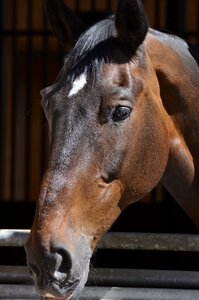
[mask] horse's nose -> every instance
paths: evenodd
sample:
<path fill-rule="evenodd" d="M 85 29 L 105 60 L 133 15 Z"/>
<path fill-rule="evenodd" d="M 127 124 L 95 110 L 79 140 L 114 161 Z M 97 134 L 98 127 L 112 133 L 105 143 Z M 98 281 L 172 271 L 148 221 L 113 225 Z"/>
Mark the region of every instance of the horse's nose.
<path fill-rule="evenodd" d="M 55 280 L 61 282 L 66 280 L 70 273 L 72 266 L 72 261 L 70 253 L 63 247 L 57 246 L 52 246 L 51 248 L 50 261 L 49 265 L 50 267 L 49 269 L 51 277 Z"/>
<path fill-rule="evenodd" d="M 28 268 L 30 272 L 30 273 L 33 277 L 37 277 L 36 278 L 40 276 L 40 270 L 37 265 L 38 264 L 36 264 L 32 262 L 28 261 Z"/>
<path fill-rule="evenodd" d="M 42 265 L 39 264 L 36 259 L 33 258 L 34 262 L 29 260 L 28 265 L 28 266 L 33 277 L 38 278 L 45 272 L 47 271 L 48 276 L 50 276 L 51 280 L 56 281 L 60 284 L 65 281 L 66 281 L 70 274 L 72 266 L 72 259 L 70 253 L 63 247 L 52 245 L 49 252 L 44 254 Z"/>

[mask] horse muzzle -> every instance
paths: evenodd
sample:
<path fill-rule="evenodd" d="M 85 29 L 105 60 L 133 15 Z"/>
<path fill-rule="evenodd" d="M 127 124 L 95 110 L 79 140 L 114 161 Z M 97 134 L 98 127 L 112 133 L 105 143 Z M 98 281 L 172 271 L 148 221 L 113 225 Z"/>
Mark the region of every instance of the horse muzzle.
<path fill-rule="evenodd" d="M 35 283 L 36 291 L 37 289 L 38 294 L 44 297 L 47 296 L 59 298 L 69 299 L 73 296 L 78 295 L 83 289 L 87 279 L 89 270 L 90 258 L 92 253 L 85 240 L 80 242 L 74 246 L 73 251 L 69 250 L 64 244 L 51 243 L 42 248 L 40 244 L 38 248 L 34 248 L 34 242 L 33 244 L 30 237 L 25 247 L 27 255 L 27 264 L 31 275 Z"/>

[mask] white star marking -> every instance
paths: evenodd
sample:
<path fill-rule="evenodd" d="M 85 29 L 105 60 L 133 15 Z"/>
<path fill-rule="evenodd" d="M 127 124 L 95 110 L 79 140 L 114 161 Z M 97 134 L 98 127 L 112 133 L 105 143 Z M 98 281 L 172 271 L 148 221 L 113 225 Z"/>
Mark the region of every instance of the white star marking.
<path fill-rule="evenodd" d="M 86 71 L 83 73 L 74 80 L 72 87 L 68 95 L 68 97 L 71 97 L 75 95 L 86 85 L 87 81 Z"/>

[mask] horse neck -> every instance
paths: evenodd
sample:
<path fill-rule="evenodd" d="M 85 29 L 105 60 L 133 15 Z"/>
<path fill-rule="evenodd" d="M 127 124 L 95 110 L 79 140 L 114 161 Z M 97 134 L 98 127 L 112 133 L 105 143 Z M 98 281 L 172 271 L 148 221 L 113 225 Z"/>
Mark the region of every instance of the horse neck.
<path fill-rule="evenodd" d="M 199 130 L 199 69 L 197 63 L 189 51 L 187 43 L 177 37 L 151 30 L 147 37 L 147 52 L 155 70 L 159 82 L 161 99 L 168 117 L 183 139 L 190 151 L 193 158 L 199 165 L 199 140 L 198 136 Z"/>
<path fill-rule="evenodd" d="M 160 94 L 168 125 L 168 130 L 170 134 L 170 151 L 168 165 L 163 178 L 163 183 L 176 199 L 182 201 L 188 192 L 191 199 L 197 199 L 199 192 L 198 184 L 199 174 L 199 123 L 199 69 L 197 63 L 189 51 L 188 44 L 181 39 L 174 36 L 150 30 L 146 40 L 147 53 L 151 61 L 156 73 L 160 88 Z M 188 214 L 193 215 L 193 209 L 189 214 L 189 206 L 187 209 Z M 197 219 L 193 217 L 191 219 Z"/>
<path fill-rule="evenodd" d="M 151 60 L 157 75 L 160 85 L 161 93 L 161 97 L 163 101 L 164 105 L 166 109 L 170 115 L 175 115 L 177 109 L 176 104 L 179 110 L 179 101 L 181 109 L 185 109 L 191 105 L 198 105 L 199 85 L 199 71 L 198 64 L 194 58 L 191 54 L 191 50 L 188 45 L 185 41 L 175 36 L 159 32 L 154 30 L 150 30 L 147 39 L 147 48 L 148 54 Z M 168 89 L 169 91 L 169 95 L 172 99 L 168 100 Z M 183 112 L 187 114 L 187 110 Z M 199 54 L 199 48 L 198 50 L 198 56 Z"/>

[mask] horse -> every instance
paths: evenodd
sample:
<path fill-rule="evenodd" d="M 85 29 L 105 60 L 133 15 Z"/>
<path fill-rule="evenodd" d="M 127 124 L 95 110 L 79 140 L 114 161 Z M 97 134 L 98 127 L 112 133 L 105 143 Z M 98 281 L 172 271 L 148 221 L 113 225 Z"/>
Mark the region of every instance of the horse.
<path fill-rule="evenodd" d="M 114 14 L 90 27 L 85 26 L 75 13 L 60 0 L 46 0 L 45 4 L 48 17 L 53 32 L 57 34 L 67 51 L 63 66 L 55 82 L 41 91 L 43 109 L 48 120 L 50 143 L 49 158 L 42 182 L 31 232 L 26 245 L 27 261 L 28 267 L 34 279 L 37 291 L 43 297 L 51 297 L 69 299 L 78 297 L 83 289 L 87 280 L 90 259 L 100 239 L 127 206 L 137 201 L 147 194 L 160 182 L 182 207 L 194 223 L 199 228 L 199 76 L 198 62 L 193 54 L 195 50 L 187 42 L 176 36 L 151 29 L 141 0 L 119 0 Z"/>

